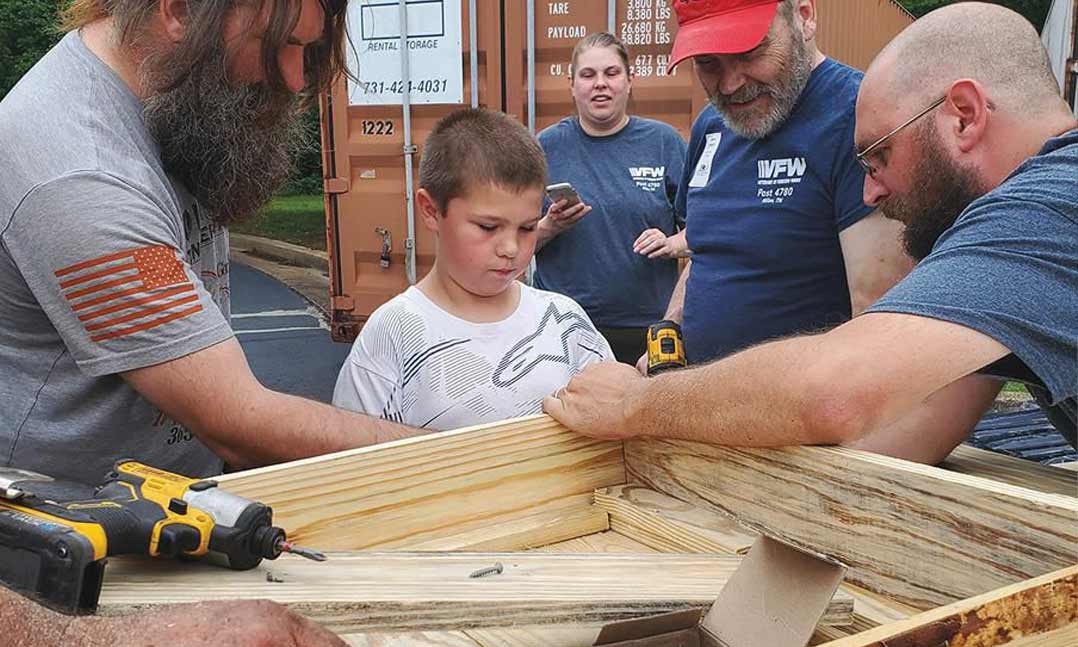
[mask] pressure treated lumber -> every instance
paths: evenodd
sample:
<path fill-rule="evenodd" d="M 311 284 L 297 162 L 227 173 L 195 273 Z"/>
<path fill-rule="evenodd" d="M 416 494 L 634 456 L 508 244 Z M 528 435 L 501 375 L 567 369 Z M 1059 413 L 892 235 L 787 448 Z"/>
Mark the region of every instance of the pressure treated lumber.
<path fill-rule="evenodd" d="M 1078 643 L 1078 623 L 1074 623 L 1060 629 L 1042 634 L 1024 637 L 1005 644 L 1005 647 L 1075 647 Z"/>
<path fill-rule="evenodd" d="M 346 634 L 340 636 L 343 641 L 352 647 L 486 647 L 462 631 L 447 632 L 385 632 Z"/>
<path fill-rule="evenodd" d="M 114 560 L 100 600 L 99 613 L 117 614 L 169 603 L 222 599 L 270 599 L 287 605 L 296 611 L 336 632 L 457 630 L 466 628 L 525 624 L 606 622 L 684 608 L 709 606 L 740 563 L 741 557 L 708 555 L 579 555 L 524 553 L 331 553 L 329 561 L 321 564 L 288 555 L 245 572 L 228 571 L 205 564 L 180 564 L 164 561 Z M 832 603 L 823 621 L 832 624 L 850 624 L 853 601 L 838 599 Z M 496 563 L 503 564 L 504 573 L 473 579 L 468 574 Z"/>
<path fill-rule="evenodd" d="M 957 647 L 962 646 L 991 647 L 1007 644 L 1014 639 L 1048 632 L 1078 622 L 1078 566 L 1073 566 L 920 614 L 892 624 L 879 627 L 860 634 L 828 643 L 825 647 Z"/>
<path fill-rule="evenodd" d="M 609 514 L 609 522 L 612 530 L 638 540 L 663 552 L 716 553 L 745 554 L 758 536 L 756 532 L 741 526 L 731 519 L 636 484 L 597 489 L 594 494 L 595 505 Z"/>
<path fill-rule="evenodd" d="M 627 467 L 630 479 L 670 495 L 736 517 L 739 522 L 786 541 L 833 557 L 848 565 L 847 580 L 919 609 L 939 606 L 1073 564 L 1078 551 L 1078 498 L 1046 493 L 881 456 L 838 448 L 744 449 L 660 439 L 635 439 L 625 442 Z"/>
<path fill-rule="evenodd" d="M 274 510 L 276 524 L 285 528 L 294 541 L 321 549 L 342 550 L 423 544 L 445 548 L 444 538 L 534 514 L 537 508 L 577 495 L 589 494 L 597 487 L 625 483 L 622 443 L 591 439 L 571 432 L 544 415 L 434 434 L 224 476 L 218 479 L 230 492 L 269 504 Z M 503 541 L 471 543 L 475 546 L 503 549 L 524 547 L 535 542 L 525 535 L 518 546 Z M 573 531 L 596 529 L 594 517 Z M 565 535 L 545 538 L 555 542 Z"/>
<path fill-rule="evenodd" d="M 673 498 L 659 492 L 635 485 L 600 488 L 595 493 L 595 504 L 609 513 L 612 530 L 662 552 L 707 553 L 734 554 L 733 546 L 738 546 L 738 553 L 744 552 L 740 547 L 742 542 L 756 535 L 717 513 Z M 862 629 L 908 617 L 918 611 L 845 582 L 840 587 L 841 594 L 851 596 L 854 601 L 854 624 Z M 841 636 L 834 631 L 848 631 L 844 628 L 832 630 L 829 640 Z"/>
<path fill-rule="evenodd" d="M 536 549 L 538 552 L 557 553 L 575 553 L 580 554 L 593 553 L 644 554 L 660 552 L 621 534 L 611 531 L 606 531 L 544 546 Z"/>
<path fill-rule="evenodd" d="M 965 474 L 982 477 L 1042 492 L 1073 496 L 1078 495 L 1078 475 L 1029 461 L 961 444 L 938 466 L 944 469 Z"/>
<path fill-rule="evenodd" d="M 381 550 L 436 551 L 476 551 L 485 552 L 527 550 L 609 530 L 608 514 L 592 505 L 592 495 L 578 494 L 535 506 L 530 510 L 515 511 L 505 515 L 461 524 L 447 530 L 444 536 L 428 537 L 429 533 L 421 533 L 377 546 Z"/>

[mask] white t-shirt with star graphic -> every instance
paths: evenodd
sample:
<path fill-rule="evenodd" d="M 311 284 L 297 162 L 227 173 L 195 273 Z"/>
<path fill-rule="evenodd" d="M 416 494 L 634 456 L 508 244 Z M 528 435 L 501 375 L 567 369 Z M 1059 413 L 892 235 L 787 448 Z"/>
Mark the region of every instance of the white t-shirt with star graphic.
<path fill-rule="evenodd" d="M 539 413 L 543 398 L 555 392 L 590 363 L 614 358 L 609 345 L 577 303 L 565 296 L 521 285 L 520 301 L 515 311 L 501 322 L 471 323 L 446 312 L 414 286 L 377 309 L 365 324 L 338 376 L 333 399 L 333 405 L 415 427 L 445 430 Z"/>

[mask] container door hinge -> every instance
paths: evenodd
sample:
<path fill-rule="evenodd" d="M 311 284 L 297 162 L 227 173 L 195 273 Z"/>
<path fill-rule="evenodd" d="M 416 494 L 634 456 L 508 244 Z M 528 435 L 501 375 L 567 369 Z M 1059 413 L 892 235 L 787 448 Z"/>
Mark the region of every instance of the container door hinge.
<path fill-rule="evenodd" d="M 340 194 L 348 192 L 350 188 L 350 184 L 347 179 L 339 178 L 324 178 L 324 192 L 330 194 Z"/>

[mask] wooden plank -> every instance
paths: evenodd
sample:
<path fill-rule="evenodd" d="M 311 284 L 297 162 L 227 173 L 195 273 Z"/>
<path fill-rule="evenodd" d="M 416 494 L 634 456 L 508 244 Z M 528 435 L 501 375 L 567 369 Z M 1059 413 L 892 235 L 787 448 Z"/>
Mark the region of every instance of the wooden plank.
<path fill-rule="evenodd" d="M 511 515 L 531 515 L 535 508 L 575 495 L 589 494 L 597 487 L 625 483 L 622 443 L 590 439 L 571 432 L 544 415 L 429 435 L 228 475 L 218 479 L 230 492 L 266 503 L 274 508 L 275 523 L 287 529 L 292 540 L 312 547 L 333 550 L 363 549 L 428 542 L 460 532 L 467 533 Z"/>
<path fill-rule="evenodd" d="M 1033 462 L 965 445 L 960 445 L 938 466 L 951 471 L 982 477 L 1042 492 L 1073 496 L 1078 495 L 1078 476 Z"/>
<path fill-rule="evenodd" d="M 599 489 L 595 494 L 596 505 L 609 512 L 611 525 L 616 531 L 663 552 L 708 553 L 734 553 L 733 548 L 755 536 L 720 514 L 673 498 L 642 486 L 630 485 Z M 857 631 L 910 616 L 918 610 L 889 600 L 844 581 L 839 590 L 854 599 L 854 627 Z M 821 638 L 835 639 L 840 631 L 847 631 L 846 627 L 833 629 Z"/>
<path fill-rule="evenodd" d="M 709 606 L 740 562 L 741 557 L 706 555 L 579 555 L 524 553 L 333 553 L 325 564 L 287 556 L 245 572 L 230 571 L 201 563 L 180 564 L 163 560 L 114 560 L 100 599 L 99 613 L 116 614 L 168 603 L 223 599 L 269 599 L 282 603 L 337 632 L 457 630 L 472 627 L 524 624 L 605 622 L 684 608 Z M 824 619 L 830 624 L 850 624 L 853 603 L 835 599 Z M 470 579 L 470 572 L 502 562 L 503 574 Z"/>
<path fill-rule="evenodd" d="M 854 636 L 827 643 L 827 647 L 955 647 L 971 645 L 990 647 L 1007 644 L 1015 638 L 1043 633 L 1078 622 L 1078 566 L 1072 566 L 1039 577 L 913 616 L 905 620 L 882 626 Z"/>
<path fill-rule="evenodd" d="M 1041 634 L 1019 638 L 1011 642 L 1006 643 L 1006 647 L 1075 647 L 1078 643 L 1078 623 L 1073 623 L 1057 630 Z"/>
<path fill-rule="evenodd" d="M 1070 461 L 1072 462 L 1059 463 L 1053 464 L 1052 467 L 1075 472 L 1078 472 L 1078 461 Z"/>
<path fill-rule="evenodd" d="M 529 511 L 515 511 L 506 515 L 461 524 L 446 531 L 446 536 L 431 536 L 432 533 L 420 533 L 378 546 L 380 550 L 401 549 L 412 551 L 476 551 L 485 552 L 527 550 L 609 530 L 609 521 L 606 513 L 592 505 L 592 495 L 579 494 L 536 506 Z"/>
<path fill-rule="evenodd" d="M 540 552 L 561 553 L 607 553 L 630 554 L 653 554 L 657 551 L 648 546 L 616 532 L 606 531 L 545 546 L 536 550 Z"/>
<path fill-rule="evenodd" d="M 847 580 L 916 608 L 931 608 L 1070 565 L 1078 553 L 1078 498 L 1044 493 L 882 456 L 840 448 L 802 447 L 778 449 L 735 448 L 663 439 L 634 439 L 626 442 L 626 462 L 632 479 L 673 496 L 735 516 L 741 522 L 783 540 L 832 556 L 848 565 Z"/>
<path fill-rule="evenodd" d="M 484 647 L 592 647 L 604 624 L 595 624 L 560 626 L 556 625 L 519 627 L 510 629 L 469 629 L 464 633 Z"/>
<path fill-rule="evenodd" d="M 759 535 L 728 518 L 636 484 L 597 489 L 594 494 L 595 505 L 609 513 L 611 529 L 638 540 L 663 552 L 714 553 L 745 554 Z"/>
<path fill-rule="evenodd" d="M 398 632 L 388 633 L 384 632 L 370 633 L 345 634 L 340 636 L 344 641 L 352 647 L 482 647 L 481 643 L 470 637 L 465 632 L 412 632 L 402 633 Z"/>

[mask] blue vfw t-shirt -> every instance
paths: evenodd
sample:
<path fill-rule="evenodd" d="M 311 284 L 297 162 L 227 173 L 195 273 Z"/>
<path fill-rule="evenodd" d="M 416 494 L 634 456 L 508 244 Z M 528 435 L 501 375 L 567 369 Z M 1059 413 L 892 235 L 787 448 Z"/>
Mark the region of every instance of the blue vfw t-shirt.
<path fill-rule="evenodd" d="M 682 227 L 674 212 L 674 201 L 684 162 L 686 144 L 674 128 L 662 122 L 633 116 L 622 130 L 607 137 L 592 137 L 584 132 L 576 117 L 569 117 L 541 132 L 538 138 L 547 156 L 549 183 L 569 182 L 593 210 L 569 230 L 550 240 L 536 255 L 535 286 L 576 299 L 598 327 L 646 327 L 662 318 L 677 280 L 677 261 L 673 259 L 649 259 L 632 251 L 633 243 L 645 229 L 656 228 L 671 236 Z"/>
<path fill-rule="evenodd" d="M 1026 160 L 997 188 L 973 202 L 940 238 L 929 255 L 905 278 L 867 311 L 910 314 L 944 320 L 976 330 L 998 341 L 1012 352 L 1012 356 L 987 368 L 984 373 L 1033 383 L 1030 390 L 1046 410 L 1051 421 L 1071 443 L 1076 444 L 1075 424 L 1078 393 L 1078 158 L 1078 129 L 1048 141 L 1039 154 Z"/>
<path fill-rule="evenodd" d="M 679 189 L 677 211 L 685 214 L 688 242 L 694 256 L 685 299 L 683 330 L 687 355 L 692 363 L 706 362 L 770 339 L 828 328 L 851 318 L 851 308 L 844 261 L 837 234 L 873 211 L 862 202 L 864 175 L 853 154 L 854 108 L 862 73 L 829 59 L 815 67 L 794 111 L 779 129 L 761 140 L 746 139 L 727 129 L 720 114 L 710 105 L 701 112 L 693 126 L 685 172 Z"/>

